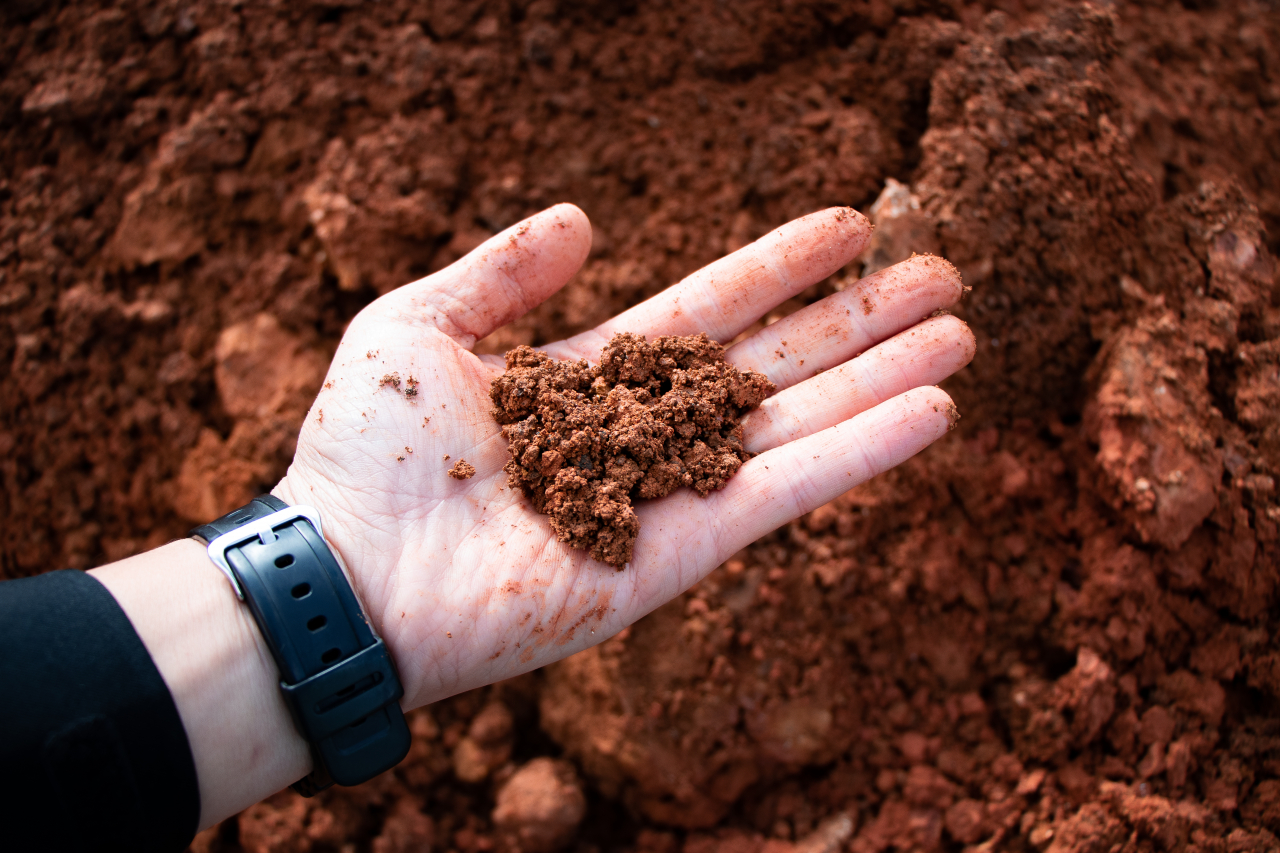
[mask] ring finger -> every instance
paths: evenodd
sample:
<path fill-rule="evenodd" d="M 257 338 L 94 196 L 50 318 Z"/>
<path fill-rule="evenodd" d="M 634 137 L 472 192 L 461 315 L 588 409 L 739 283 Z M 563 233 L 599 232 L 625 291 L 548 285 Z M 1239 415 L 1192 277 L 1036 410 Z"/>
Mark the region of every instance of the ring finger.
<path fill-rule="evenodd" d="M 953 316 L 946 315 L 929 319 L 879 344 L 860 356 L 784 390 L 765 400 L 758 409 L 749 414 L 743 424 L 746 450 L 760 453 L 822 430 L 853 417 L 911 389 L 936 384 L 967 364 L 977 350 L 974 336 L 965 323 Z"/>

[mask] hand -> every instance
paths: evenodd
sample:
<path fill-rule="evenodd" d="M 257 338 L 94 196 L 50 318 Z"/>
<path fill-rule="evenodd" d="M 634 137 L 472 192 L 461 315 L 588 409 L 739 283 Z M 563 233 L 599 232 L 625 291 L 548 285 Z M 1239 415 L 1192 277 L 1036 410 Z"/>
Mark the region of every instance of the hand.
<path fill-rule="evenodd" d="M 601 641 L 685 590 L 748 543 L 915 454 L 947 431 L 956 415 L 947 394 L 931 386 L 966 364 L 975 352 L 974 338 L 963 321 L 933 314 L 959 299 L 963 287 L 954 267 L 937 257 L 914 257 L 761 330 L 728 350 L 731 363 L 765 373 L 781 389 L 744 422 L 747 449 L 757 454 L 719 491 L 702 498 L 686 489 L 636 507 L 641 526 L 631 566 L 620 572 L 558 542 L 547 519 L 506 483 L 507 444 L 490 412 L 489 383 L 503 368 L 502 358 L 472 354 L 474 342 L 538 305 L 568 281 L 587 257 L 592 232 L 583 212 L 562 204 L 507 229 L 449 268 L 377 299 L 351 322 L 301 432 L 294 462 L 275 492 L 284 501 L 316 507 L 377 632 L 384 638 L 403 677 L 406 709 L 537 668 Z M 729 341 L 778 304 L 843 267 L 865 248 L 872 226 L 851 209 L 835 208 L 797 219 L 593 330 L 542 348 L 554 357 L 596 360 L 603 345 L 619 330 L 654 336 L 706 332 L 717 341 Z M 446 473 L 459 458 L 476 467 L 474 478 L 457 482 Z"/>
<path fill-rule="evenodd" d="M 393 654 L 405 687 L 405 709 L 544 665 L 602 640 L 692 585 L 742 546 L 911 456 L 947 431 L 955 414 L 947 395 L 930 386 L 969 362 L 975 341 L 962 321 L 933 313 L 957 300 L 963 288 L 953 267 L 937 258 L 915 257 L 767 327 L 728 350 L 730 362 L 762 371 L 781 388 L 743 423 L 747 449 L 756 453 L 721 490 L 701 499 L 686 489 L 636 507 L 641 527 L 631 566 L 620 573 L 556 542 L 548 521 L 505 485 L 506 443 L 490 413 L 489 385 L 503 361 L 469 352 L 476 340 L 527 311 L 567 282 L 588 255 L 591 229 L 581 211 L 564 204 L 515 225 L 451 267 L 375 301 L 352 321 L 302 430 L 294 463 L 274 492 L 289 503 L 313 505 L 375 627 Z M 197 542 L 187 539 L 93 570 L 129 617 L 175 700 L 195 763 L 204 828 L 304 777 L 311 768 L 310 754 L 279 692 L 279 675 L 253 619 Z M 616 330 L 653 335 L 707 332 L 717 340 L 730 341 L 771 308 L 836 271 L 855 257 L 871 235 L 867 221 L 849 209 L 832 209 L 794 221 L 590 332 L 544 348 L 555 357 L 594 358 Z M 445 473 L 461 457 L 477 468 L 475 477 L 459 482 Z"/>

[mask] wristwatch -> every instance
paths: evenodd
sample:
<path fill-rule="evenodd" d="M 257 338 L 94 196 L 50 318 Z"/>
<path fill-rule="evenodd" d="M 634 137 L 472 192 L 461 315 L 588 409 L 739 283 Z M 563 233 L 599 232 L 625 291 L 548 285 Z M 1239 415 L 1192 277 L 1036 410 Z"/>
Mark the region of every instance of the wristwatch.
<path fill-rule="evenodd" d="M 374 633 L 352 589 L 322 535 L 319 513 L 311 507 L 289 506 L 273 496 L 264 495 L 213 522 L 195 528 L 188 534 L 206 544 L 210 558 L 227 576 L 237 597 L 248 605 L 280 672 L 280 688 L 298 729 L 310 744 L 315 769 L 291 787 L 304 796 L 312 796 L 334 784 L 354 786 L 396 765 L 409 752 L 410 736 L 398 701 L 403 695 L 402 685 L 384 643 Z"/>

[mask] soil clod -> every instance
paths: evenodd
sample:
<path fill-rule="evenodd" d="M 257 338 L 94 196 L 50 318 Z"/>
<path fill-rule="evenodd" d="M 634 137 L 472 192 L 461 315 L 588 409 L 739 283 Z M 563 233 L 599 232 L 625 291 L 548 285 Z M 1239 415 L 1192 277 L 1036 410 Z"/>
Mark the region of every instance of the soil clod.
<path fill-rule="evenodd" d="M 696 489 L 701 496 L 721 488 L 750 456 L 743 446 L 740 418 L 777 389 L 766 377 L 753 371 L 742 371 L 724 361 L 724 348 L 706 336 L 663 336 L 648 344 L 643 336 L 621 332 L 607 344 L 596 367 L 584 361 L 557 361 L 525 345 L 506 353 L 506 372 L 490 388 L 496 416 L 509 443 L 510 459 L 505 467 L 511 486 L 520 488 L 540 513 L 548 514 L 559 539 L 574 547 L 590 549 L 592 557 L 620 569 L 630 561 L 639 527 L 632 501 L 664 497 L 681 486 Z"/>
<path fill-rule="evenodd" d="M 475 467 L 464 460 L 460 458 L 451 468 L 448 472 L 448 476 L 456 480 L 467 480 L 474 476 L 476 472 Z"/>

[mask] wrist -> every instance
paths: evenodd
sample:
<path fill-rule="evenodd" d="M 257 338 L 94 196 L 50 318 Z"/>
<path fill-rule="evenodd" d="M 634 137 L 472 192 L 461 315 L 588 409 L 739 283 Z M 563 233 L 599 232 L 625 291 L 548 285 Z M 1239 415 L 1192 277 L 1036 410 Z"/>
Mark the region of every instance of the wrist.
<path fill-rule="evenodd" d="M 190 535 L 207 545 L 207 552 L 248 607 L 279 673 L 279 689 L 297 729 L 310 745 L 315 769 L 291 786 L 305 796 L 312 796 L 334 784 L 355 786 L 393 767 L 407 754 L 412 741 L 399 704 L 405 694 L 390 650 L 373 629 L 352 584 L 337 559 L 333 547 L 323 536 L 325 526 L 316 507 L 300 504 L 291 506 L 277 495 L 260 495 L 250 502 L 192 530 Z"/>
<path fill-rule="evenodd" d="M 279 690 L 279 674 L 255 622 L 199 542 L 182 540 L 91 572 L 114 596 L 134 626 L 170 690 L 186 730 L 200 785 L 202 829 L 289 785 L 309 772 L 311 761 L 307 743 L 297 731 Z"/>
<path fill-rule="evenodd" d="M 354 569 L 359 556 L 356 550 L 357 540 L 348 527 L 343 525 L 341 515 L 314 498 L 315 489 L 301 488 L 286 474 L 269 493 L 292 507 L 300 505 L 311 506 L 319 513 L 322 529 L 322 536 L 356 596 L 375 634 L 383 636 L 380 614 L 370 608 L 364 590 Z"/>

